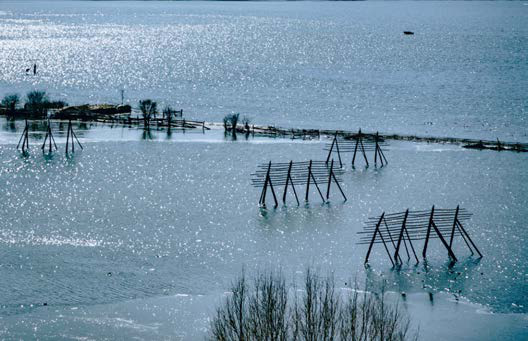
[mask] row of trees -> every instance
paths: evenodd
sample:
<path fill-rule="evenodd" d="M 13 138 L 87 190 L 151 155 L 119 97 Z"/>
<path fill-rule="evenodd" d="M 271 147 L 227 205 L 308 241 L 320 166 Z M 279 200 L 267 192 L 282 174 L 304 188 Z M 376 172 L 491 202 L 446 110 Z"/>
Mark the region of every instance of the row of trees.
<path fill-rule="evenodd" d="M 236 340 L 307 340 L 311 341 L 324 340 L 384 340 L 395 341 L 416 339 L 417 335 L 410 330 L 410 321 L 407 316 L 396 303 L 387 303 L 383 287 L 379 294 L 369 293 L 365 289 L 361 295 L 357 285 L 346 292 L 336 289 L 333 276 L 320 276 L 309 268 L 302 287 L 289 286 L 281 273 L 273 272 L 257 275 L 250 282 L 243 273 L 232 285 L 231 292 L 218 309 L 211 323 L 210 340 Z"/>
<path fill-rule="evenodd" d="M 35 116 L 45 116 L 48 109 L 52 109 L 61 108 L 68 105 L 67 103 L 60 101 L 51 101 L 45 91 L 34 90 L 27 93 L 24 106 L 23 108 L 25 112 Z M 17 114 L 21 100 L 19 94 L 7 94 L 0 103 L 3 108 L 5 109 L 7 114 L 13 116 Z"/>
<path fill-rule="evenodd" d="M 51 101 L 45 91 L 34 90 L 27 93 L 23 107 L 24 111 L 28 112 L 34 116 L 45 116 L 48 109 L 55 109 L 62 108 L 68 105 L 68 104 L 62 101 Z M 17 93 L 5 95 L 0 103 L 0 106 L 5 110 L 8 115 L 15 115 L 20 108 L 21 98 Z M 147 122 L 158 115 L 157 102 L 148 99 L 139 101 L 139 109 L 141 110 L 144 120 Z M 176 111 L 169 106 L 166 106 L 163 111 L 163 117 L 170 120 L 175 115 Z"/>
<path fill-rule="evenodd" d="M 238 113 L 232 113 L 234 114 L 229 114 L 224 117 L 223 119 L 223 123 L 225 131 L 233 131 L 235 134 L 237 129 L 238 123 L 240 119 L 240 114 Z M 249 125 L 251 121 L 247 116 L 243 116 L 241 121 L 246 131 L 249 132 Z"/>
<path fill-rule="evenodd" d="M 158 113 L 158 109 L 157 102 L 151 100 L 151 99 L 139 100 L 139 108 L 142 114 L 145 125 L 145 127 L 149 127 L 149 121 L 154 118 L 156 118 Z M 181 116 L 182 111 L 175 110 L 170 106 L 165 106 L 162 112 L 164 120 L 165 118 L 169 123 L 178 112 Z"/>

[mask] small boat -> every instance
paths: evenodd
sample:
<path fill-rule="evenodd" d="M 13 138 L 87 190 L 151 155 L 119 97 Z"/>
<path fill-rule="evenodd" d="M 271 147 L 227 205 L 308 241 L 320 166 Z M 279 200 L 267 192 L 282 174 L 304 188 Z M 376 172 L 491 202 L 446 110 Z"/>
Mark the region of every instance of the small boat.
<path fill-rule="evenodd" d="M 404 35 L 414 35 L 414 32 L 410 31 L 404 31 L 404 33 L 403 31 Z"/>

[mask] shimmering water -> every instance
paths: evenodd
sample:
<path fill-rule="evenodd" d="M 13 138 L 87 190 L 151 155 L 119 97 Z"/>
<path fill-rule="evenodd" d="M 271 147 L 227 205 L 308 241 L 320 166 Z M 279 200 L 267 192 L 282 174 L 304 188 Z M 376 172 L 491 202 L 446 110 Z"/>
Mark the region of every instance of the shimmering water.
<path fill-rule="evenodd" d="M 378 130 L 386 132 L 527 141 L 528 122 L 526 118 L 528 79 L 526 49 L 528 33 L 527 16 L 528 7 L 522 2 L 445 2 L 261 3 L 101 2 L 3 2 L 0 7 L 0 94 L 13 91 L 24 93 L 31 88 L 47 89 L 54 96 L 72 103 L 120 101 L 120 89 L 125 89 L 125 99 L 135 105 L 139 99 L 148 97 L 183 108 L 192 117 L 219 121 L 227 112 L 239 112 L 259 123 L 293 126 Z M 38 64 L 38 76 L 27 76 L 24 71 L 34 63 Z M 415 31 L 415 36 L 403 36 L 403 30 Z"/>
<path fill-rule="evenodd" d="M 258 162 L 322 159 L 325 139 L 311 141 L 239 137 L 235 142 L 219 131 L 175 132 L 170 136 L 158 129 L 149 135 L 135 129 L 86 124 L 74 126 L 85 148 L 69 158 L 64 155 L 65 124 L 52 123 L 60 151 L 50 156 L 42 155 L 39 145 L 43 138 L 43 123 L 32 123 L 30 156 L 24 157 L 15 148 L 23 123 L 1 120 L 0 128 L 0 338 L 100 339 L 133 338 L 154 339 L 203 338 L 213 306 L 244 265 L 248 271 L 280 266 L 286 274 L 299 277 L 309 264 L 326 271 L 335 271 L 337 285 L 346 287 L 352 277 L 377 283 L 386 278 L 390 291 L 408 293 L 405 307 L 420 325 L 422 339 L 494 339 L 523 339 L 528 333 L 528 257 L 525 227 L 528 220 L 527 154 L 470 151 L 451 145 L 391 143 L 386 153 L 390 164 L 382 169 L 350 169 L 350 155 L 346 156 L 347 169 L 343 186 L 349 200 L 344 204 L 337 195 L 325 206 L 314 200 L 306 207 L 293 205 L 262 211 L 257 207 L 259 193 L 248 181 Z M 126 99 L 132 103 L 145 96 L 182 107 L 188 117 L 218 121 L 231 110 L 250 116 L 255 122 L 307 127 L 374 130 L 424 134 L 526 140 L 526 9 L 523 3 L 218 3 L 29 2 L 0 2 L 0 93 L 40 88 L 70 102 L 119 101 L 119 88 L 125 88 Z M 362 266 L 366 247 L 355 245 L 364 220 L 381 212 L 429 208 L 434 204 L 439 207 L 463 206 L 475 214 L 466 227 L 484 255 L 480 261 L 469 255 L 462 242 L 454 249 L 460 261 L 451 269 L 438 243 L 431 247 L 428 266 L 408 264 L 400 271 L 392 271 L 381 247 L 374 250 L 369 271 Z M 40 68 L 37 76 L 26 76 L 24 70 L 36 59 Z M 416 31 L 413 37 L 403 37 L 402 30 Z"/>
<path fill-rule="evenodd" d="M 221 131 L 175 133 L 169 139 L 163 131 L 154 131 L 149 141 L 136 129 L 92 127 L 88 130 L 77 130 L 86 149 L 67 159 L 62 152 L 65 127 L 54 126 L 61 151 L 50 157 L 42 155 L 38 143 L 43 137 L 34 131 L 31 155 L 25 158 L 14 150 L 17 136 L 4 120 L 0 148 L 0 187 L 2 227 L 0 231 L 1 275 L 0 288 L 1 314 L 7 336 L 26 335 L 39 325 L 52 336 L 65 326 L 83 335 L 86 325 L 104 324 L 110 333 L 117 331 L 138 335 L 152 330 L 130 331 L 130 323 L 149 323 L 165 330 L 176 322 L 175 332 L 194 335 L 207 326 L 207 316 L 224 289 L 244 265 L 249 272 L 264 267 L 281 266 L 287 274 L 301 273 L 309 264 L 335 273 L 340 286 L 354 277 L 378 282 L 383 278 L 388 280 L 390 290 L 411 293 L 442 293 L 480 306 L 479 310 L 501 313 L 527 313 L 527 261 L 525 225 L 528 220 L 525 170 L 527 159 L 525 154 L 470 151 L 454 146 L 402 143 L 392 143 L 387 153 L 390 164 L 382 169 L 347 169 L 343 186 L 349 200 L 344 204 L 336 194 L 330 204 L 322 205 L 314 199 L 308 207 L 290 204 L 276 210 L 260 211 L 257 206 L 259 191 L 250 186 L 250 174 L 258 163 L 270 160 L 322 159 L 324 140 L 252 139 L 225 140 Z M 481 261 L 471 256 L 461 241 L 455 249 L 461 261 L 449 270 L 445 253 L 435 242 L 427 267 L 407 265 L 400 271 L 392 271 L 381 247 L 375 249 L 371 271 L 362 268 L 366 247 L 355 245 L 365 219 L 384 210 L 427 209 L 433 204 L 443 208 L 459 204 L 476 214 L 466 227 L 485 256 Z M 140 314 L 133 305 L 118 306 L 124 315 L 110 315 L 114 304 L 176 294 L 194 298 L 189 301 L 158 304 L 141 303 Z M 496 333 L 507 326 L 514 338 L 523 335 L 523 316 L 498 315 L 493 319 Z M 425 296 L 410 304 L 409 311 L 428 304 Z M 84 312 L 61 321 L 61 316 L 76 313 L 79 308 Z M 441 307 L 421 316 L 436 316 Z M 475 326 L 482 325 L 483 316 L 475 319 Z M 149 316 L 154 309 L 164 318 Z M 96 332 L 93 337 L 110 337 Z"/>

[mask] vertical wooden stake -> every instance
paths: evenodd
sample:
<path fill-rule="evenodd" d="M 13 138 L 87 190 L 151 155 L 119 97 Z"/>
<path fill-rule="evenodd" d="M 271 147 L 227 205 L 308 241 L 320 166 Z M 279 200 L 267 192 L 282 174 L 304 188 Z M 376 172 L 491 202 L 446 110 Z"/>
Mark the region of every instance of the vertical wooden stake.
<path fill-rule="evenodd" d="M 25 136 L 26 150 L 29 150 L 29 127 L 26 119 L 26 125 Z M 25 152 L 24 148 L 23 147 L 23 152 Z"/>
<path fill-rule="evenodd" d="M 309 200 L 309 193 L 311 177 L 312 161 L 313 160 L 310 160 L 308 168 L 308 177 L 307 181 L 306 190 L 305 201 L 308 202 Z"/>
<path fill-rule="evenodd" d="M 361 130 L 359 130 L 359 139 L 362 151 L 362 153 L 364 157 L 365 163 L 366 161 L 366 166 L 368 167 L 369 165 L 367 157 L 365 151 L 364 146 L 362 141 Z"/>
<path fill-rule="evenodd" d="M 409 210 L 407 209 L 405 213 L 402 225 L 397 243 L 396 250 L 395 249 L 394 259 L 397 260 L 398 258 L 399 249 L 400 247 L 403 236 L 404 231 L 406 227 L 406 221 L 408 216 Z"/>
<path fill-rule="evenodd" d="M 328 164 L 329 161 L 333 150 L 334 145 L 336 142 L 336 138 L 335 136 L 332 142 L 331 147 L 328 153 L 327 158 L 325 163 Z"/>
<path fill-rule="evenodd" d="M 270 175 L 271 163 L 271 161 L 270 160 L 268 167 L 263 188 L 261 193 L 260 202 L 261 206 L 265 207 L 266 205 L 266 200 L 267 188 Z"/>
<path fill-rule="evenodd" d="M 426 257 L 426 253 L 430 235 L 431 228 L 433 223 L 434 211 L 434 205 L 433 205 L 431 210 L 430 217 L 425 239 L 424 246 L 423 250 L 422 255 L 425 260 Z"/>
<path fill-rule="evenodd" d="M 289 183 L 291 183 L 292 188 L 297 202 L 297 205 L 299 205 L 299 202 L 295 187 L 293 181 L 293 180 L 291 177 L 291 171 L 293 163 L 294 162 L 290 161 L 284 190 L 283 197 L 283 204 L 285 204 L 286 196 Z"/>
<path fill-rule="evenodd" d="M 42 145 L 41 148 L 43 151 L 44 152 L 45 152 L 45 148 L 48 137 L 48 130 L 46 130 L 46 132 L 44 140 Z"/>
<path fill-rule="evenodd" d="M 408 250 L 407 244 L 405 236 L 403 236 L 403 239 L 402 239 L 405 250 L 408 258 L 407 259 L 408 262 L 410 259 L 410 254 Z M 406 232 L 407 232 L 406 228 L 405 231 Z"/>
<path fill-rule="evenodd" d="M 25 126 L 18 143 L 17 146 L 17 150 L 20 146 L 21 141 L 22 143 L 22 149 L 23 153 L 25 151 L 25 147 L 27 134 L 26 135 L 28 128 L 27 118 L 25 121 Z"/>
<path fill-rule="evenodd" d="M 72 154 L 74 151 L 75 144 L 73 139 L 74 138 L 74 134 L 72 126 L 70 126 L 71 141 L 72 143 Z"/>
<path fill-rule="evenodd" d="M 356 156 L 359 143 L 359 134 L 356 139 L 356 143 L 355 147 L 354 152 L 352 163 L 352 167 L 355 167 L 355 160 Z M 360 133 L 360 130 L 359 131 Z"/>
<path fill-rule="evenodd" d="M 58 148 L 56 144 L 56 142 L 52 133 L 51 135 L 55 149 L 56 150 L 58 150 Z"/>
<path fill-rule="evenodd" d="M 452 247 L 453 239 L 454 239 L 455 229 L 457 224 L 459 209 L 459 205 L 457 205 L 453 222 L 452 227 L 451 235 L 450 237 L 449 246 Z"/>
<path fill-rule="evenodd" d="M 340 165 L 340 168 L 344 167 L 343 166 L 341 157 L 339 147 L 337 136 L 337 131 L 336 134 L 335 140 L 336 148 L 337 152 Z"/>
<path fill-rule="evenodd" d="M 376 238 L 377 232 L 378 234 L 380 224 L 384 217 L 385 212 L 383 212 L 377 224 L 372 237 L 371 241 L 369 245 L 369 249 L 368 249 L 364 263 L 367 264 L 368 262 L 371 251 Z M 392 263 L 392 259 L 391 257 L 391 261 Z M 390 258 L 390 255 L 389 256 Z"/>
<path fill-rule="evenodd" d="M 283 204 L 285 204 L 287 192 L 289 182 L 291 173 L 292 165 L 292 161 L 290 161 L 289 165 L 286 179 L 285 184 L 283 196 Z"/>
<path fill-rule="evenodd" d="M 51 130 L 50 123 L 48 120 L 48 125 L 49 141 L 49 153 L 53 152 L 52 151 L 52 139 Z"/>
<path fill-rule="evenodd" d="M 377 166 L 377 159 L 379 154 L 379 158 L 381 165 L 382 168 L 384 165 L 383 154 L 382 156 L 381 148 L 379 144 L 379 132 L 376 132 L 375 141 L 375 159 L 374 157 L 375 166 Z"/>
<path fill-rule="evenodd" d="M 66 154 L 68 153 L 69 149 L 70 130 L 71 126 L 71 121 L 70 119 L 67 127 L 67 131 L 66 146 L 66 151 L 65 149 Z"/>
<path fill-rule="evenodd" d="M 329 199 L 331 184 L 332 180 L 333 168 L 334 161 L 332 158 L 331 163 L 331 165 L 328 178 L 327 190 L 326 197 L 327 202 Z"/>

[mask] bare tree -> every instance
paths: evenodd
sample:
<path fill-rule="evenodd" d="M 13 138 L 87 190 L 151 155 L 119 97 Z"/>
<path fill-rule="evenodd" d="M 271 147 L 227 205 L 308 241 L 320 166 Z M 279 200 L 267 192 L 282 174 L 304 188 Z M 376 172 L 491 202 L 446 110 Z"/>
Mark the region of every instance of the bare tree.
<path fill-rule="evenodd" d="M 360 297 L 357 283 L 353 290 L 342 293 L 336 291 L 333 275 L 322 277 L 309 268 L 305 276 L 303 290 L 298 290 L 292 285 L 293 293 L 289 290 L 283 275 L 279 272 L 271 272 L 257 275 L 250 283 L 244 274 L 231 286 L 231 293 L 217 310 L 211 325 L 211 340 L 236 340 L 241 341 L 264 340 L 271 341 L 294 340 L 312 341 L 325 340 L 351 340 L 365 341 L 370 340 L 395 341 L 415 339 L 410 333 L 410 321 L 397 304 L 387 304 L 385 297 L 385 289 L 381 288 L 381 293 L 375 294 L 365 291 Z"/>
<path fill-rule="evenodd" d="M 141 111 L 143 116 L 145 129 L 149 129 L 150 127 L 150 120 L 156 116 L 157 112 L 157 104 L 156 102 L 149 99 L 144 99 L 146 100 L 140 100 L 139 103 L 139 108 Z"/>
<path fill-rule="evenodd" d="M 227 297 L 224 305 L 217 309 L 216 316 L 212 323 L 212 331 L 213 339 L 218 340 L 248 340 L 247 335 L 248 335 L 249 327 L 247 315 L 248 315 L 248 292 L 247 294 L 248 289 L 245 275 L 244 272 L 238 280 L 232 284 L 231 291 L 231 295 Z"/>
<path fill-rule="evenodd" d="M 340 306 L 339 297 L 335 291 L 333 275 L 321 278 L 309 268 L 306 273 L 304 290 L 302 298 L 295 298 L 301 301 L 301 304 L 296 304 L 293 313 L 293 324 L 297 330 L 298 337 L 303 340 L 331 340 L 335 338 L 339 321 L 338 316 Z"/>

